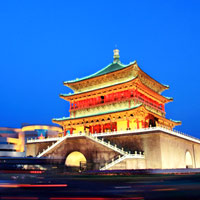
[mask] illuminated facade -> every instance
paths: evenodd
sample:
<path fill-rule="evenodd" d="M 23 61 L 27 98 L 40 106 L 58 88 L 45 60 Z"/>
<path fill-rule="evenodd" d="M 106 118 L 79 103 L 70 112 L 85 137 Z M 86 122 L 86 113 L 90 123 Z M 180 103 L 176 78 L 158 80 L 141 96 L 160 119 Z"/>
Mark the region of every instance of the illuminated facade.
<path fill-rule="evenodd" d="M 122 64 L 119 59 L 119 50 L 115 49 L 113 62 L 101 70 L 89 76 L 71 81 L 64 82 L 64 85 L 72 89 L 75 92 L 67 94 L 62 94 L 59 96 L 70 103 L 70 116 L 61 118 L 53 119 L 54 122 L 62 126 L 64 131 L 63 137 L 27 140 L 27 155 L 39 157 L 47 157 L 53 159 L 60 159 L 59 162 L 69 166 L 85 166 L 87 170 L 103 170 L 136 169 L 165 169 L 188 168 L 200 168 L 200 139 L 172 130 L 176 125 L 180 125 L 181 121 L 173 121 L 165 117 L 165 104 L 174 100 L 160 94 L 169 87 L 158 82 L 142 71 L 135 61 L 127 65 Z"/>
<path fill-rule="evenodd" d="M 25 140 L 32 138 L 44 139 L 45 138 L 58 137 L 60 136 L 61 138 L 63 130 L 62 129 L 60 126 L 50 125 L 46 125 L 30 124 L 25 124 L 27 125 L 23 125 L 21 129 L 25 136 Z"/>
<path fill-rule="evenodd" d="M 40 139 L 61 137 L 63 135 L 63 131 L 61 127 L 57 126 L 47 125 L 33 125 L 27 124 L 22 126 L 22 128 L 14 128 L 0 127 L 0 157 L 25 157 L 26 155 L 26 150 L 25 145 L 26 141 L 30 138 L 36 138 Z"/>
<path fill-rule="evenodd" d="M 93 134 L 96 133 L 110 132 L 128 130 L 133 130 L 143 128 L 160 126 L 172 130 L 176 125 L 180 125 L 181 121 L 174 121 L 165 118 L 165 104 L 172 101 L 173 99 L 161 95 L 161 93 L 170 87 L 158 82 L 141 70 L 136 61 L 132 62 L 127 65 L 122 64 L 119 59 L 119 49 L 114 49 L 114 58 L 113 62 L 101 70 L 89 76 L 71 81 L 64 82 L 64 85 L 72 89 L 75 93 L 63 94 L 59 96 L 70 103 L 70 117 L 66 117 L 53 119 L 53 122 L 62 126 L 64 130 L 64 135 L 68 132 L 71 134 L 83 133 L 84 132 Z"/>
<path fill-rule="evenodd" d="M 25 151 L 24 146 L 25 148 L 24 139 L 24 135 L 21 129 L 14 128 L 0 127 L 0 157 L 24 157 L 25 155 Z"/>

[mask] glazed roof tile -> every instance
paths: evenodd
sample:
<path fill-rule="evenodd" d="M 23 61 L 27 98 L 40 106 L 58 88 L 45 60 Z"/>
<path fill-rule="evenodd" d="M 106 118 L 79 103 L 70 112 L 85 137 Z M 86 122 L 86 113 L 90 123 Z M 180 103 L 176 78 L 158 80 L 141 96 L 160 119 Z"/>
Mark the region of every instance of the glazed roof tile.
<path fill-rule="evenodd" d="M 69 117 L 55 118 L 52 120 L 57 121 L 63 121 L 71 119 L 76 119 L 88 117 L 99 115 L 107 114 L 112 113 L 123 111 L 134 109 L 139 107 L 143 104 L 138 104 L 138 105 L 130 107 L 131 108 L 122 109 L 118 109 L 113 111 L 103 112 L 96 114 L 87 115 L 78 117 L 70 117 L 72 118 Z"/>
<path fill-rule="evenodd" d="M 181 123 L 181 121 L 175 120 L 170 119 L 170 121 L 172 121 L 176 123 Z"/>
<path fill-rule="evenodd" d="M 88 79 L 96 77 L 110 73 L 116 71 L 123 69 L 137 62 L 135 61 L 133 62 L 132 62 L 127 65 L 123 64 L 120 62 L 114 62 L 110 64 L 104 68 L 97 72 L 93 74 L 82 78 L 78 78 L 74 80 L 68 81 L 63 82 L 66 83 L 73 83 Z"/>
<path fill-rule="evenodd" d="M 164 97 L 169 100 L 173 100 L 173 97 L 168 97 L 163 95 L 163 97 Z"/>
<path fill-rule="evenodd" d="M 84 93 L 94 91 L 98 89 L 108 88 L 106 87 L 108 87 L 117 85 L 128 82 L 135 79 L 136 78 L 138 78 L 136 77 L 138 76 L 134 77 L 124 81 L 117 83 L 106 86 L 104 86 L 97 88 L 89 90 L 88 90 L 81 92 L 71 93 L 71 92 L 67 94 L 60 94 L 60 96 L 67 97 L 67 96 L 71 96 Z"/>

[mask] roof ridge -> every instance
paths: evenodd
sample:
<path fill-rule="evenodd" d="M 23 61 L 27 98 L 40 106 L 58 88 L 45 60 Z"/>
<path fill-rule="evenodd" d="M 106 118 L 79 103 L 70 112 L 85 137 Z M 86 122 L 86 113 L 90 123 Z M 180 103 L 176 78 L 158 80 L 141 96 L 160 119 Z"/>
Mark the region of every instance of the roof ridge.
<path fill-rule="evenodd" d="M 120 70 L 121 69 L 112 70 L 109 72 L 105 72 L 104 74 L 100 74 L 100 75 L 98 74 L 104 71 L 113 65 L 120 65 L 118 66 L 122 67 L 122 69 L 127 67 L 136 62 L 137 61 L 132 61 L 134 62 L 130 62 L 129 64 L 124 64 L 120 62 L 121 63 L 117 63 L 113 62 L 109 64 L 105 67 L 98 71 L 90 75 L 86 76 L 82 78 L 78 78 L 73 80 L 68 81 L 64 81 L 64 85 L 66 83 L 71 83 L 79 81 L 85 80 L 89 78 L 92 78 L 93 76 L 96 77 L 94 76 L 99 76 L 109 73 Z"/>
<path fill-rule="evenodd" d="M 140 104 L 133 106 L 129 107 L 131 108 L 120 109 L 112 111 L 105 112 L 94 114 L 88 115 L 77 117 L 70 117 L 72 118 L 68 117 L 56 118 L 51 119 L 55 121 L 60 121 L 70 119 L 77 119 L 87 117 L 98 115 L 101 115 L 109 113 L 119 112 L 134 109 L 132 108 L 137 108 L 143 105 L 141 102 Z"/>
<path fill-rule="evenodd" d="M 77 80 L 87 79 L 89 77 L 95 75 L 100 72 L 106 69 L 112 64 L 114 63 L 111 63 L 109 64 L 105 67 L 98 71 L 90 75 L 80 78 L 74 79 L 76 80 L 67 81 L 63 82 L 66 83 L 73 82 Z"/>
<path fill-rule="evenodd" d="M 91 92 L 96 90 L 101 89 L 108 87 L 115 86 L 116 85 L 125 83 L 135 79 L 139 76 L 138 75 L 134 77 L 129 79 L 122 82 L 116 83 L 108 86 L 104 86 L 100 88 L 97 88 L 85 91 L 81 92 L 72 93 L 70 92 L 67 94 L 62 94 L 61 92 L 60 96 L 67 96 L 76 95 L 88 92 Z"/>

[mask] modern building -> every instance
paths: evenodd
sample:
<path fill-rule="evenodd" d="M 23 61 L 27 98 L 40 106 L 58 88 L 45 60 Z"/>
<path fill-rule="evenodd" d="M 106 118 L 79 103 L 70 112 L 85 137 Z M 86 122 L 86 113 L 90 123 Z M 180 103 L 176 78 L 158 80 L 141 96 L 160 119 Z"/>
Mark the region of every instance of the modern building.
<path fill-rule="evenodd" d="M 0 157 L 25 157 L 26 155 L 26 151 L 25 144 L 28 139 L 33 138 L 41 139 L 48 138 L 55 138 L 60 137 L 63 135 L 63 131 L 61 127 L 60 126 L 50 125 L 35 125 L 25 124 L 20 128 L 14 128 L 0 127 Z"/>
<path fill-rule="evenodd" d="M 48 125 L 42 124 L 44 125 L 32 124 L 23 124 L 21 129 L 25 136 L 25 141 L 27 141 L 27 139 L 34 138 L 40 138 L 40 139 L 56 137 L 61 137 L 63 132 L 63 131 L 62 127 L 54 125 Z"/>
<path fill-rule="evenodd" d="M 24 157 L 25 155 L 25 151 L 24 146 L 25 148 L 24 139 L 24 135 L 21 129 L 14 128 L 0 127 L 0 157 Z"/>

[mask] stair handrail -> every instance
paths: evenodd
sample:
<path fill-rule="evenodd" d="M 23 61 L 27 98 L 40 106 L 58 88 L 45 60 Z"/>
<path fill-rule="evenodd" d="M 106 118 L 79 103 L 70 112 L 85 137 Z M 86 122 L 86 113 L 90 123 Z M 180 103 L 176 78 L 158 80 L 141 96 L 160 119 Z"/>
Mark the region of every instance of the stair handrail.
<path fill-rule="evenodd" d="M 50 146 L 48 147 L 36 156 L 39 158 L 42 157 L 42 156 L 55 147 L 66 139 L 72 137 L 85 136 L 85 133 L 80 133 L 76 135 L 67 135 L 63 137 L 61 137 L 58 141 L 54 143 Z"/>
<path fill-rule="evenodd" d="M 98 139 L 100 138 L 89 136 L 91 135 L 86 135 L 86 137 L 90 138 L 88 139 L 92 139 L 92 140 L 97 142 L 115 151 L 123 155 L 127 154 L 127 152 L 109 143 L 109 144 L 103 140 Z"/>
<path fill-rule="evenodd" d="M 141 153 L 143 152 L 139 152 L 139 155 L 138 153 L 132 154 L 126 154 L 122 156 L 120 156 L 116 159 L 113 160 L 112 158 L 111 162 L 107 163 L 106 161 L 106 165 L 105 163 L 104 167 L 100 167 L 100 170 L 105 170 L 111 167 L 112 166 L 113 166 L 118 163 L 125 159 L 130 158 L 140 158 L 144 159 L 146 157 Z M 137 152 L 136 150 L 135 152 Z"/>
<path fill-rule="evenodd" d="M 105 170 L 109 168 L 122 161 L 125 159 L 126 159 L 127 155 L 124 155 L 115 160 L 107 164 L 107 162 L 104 167 L 100 168 L 101 172 L 103 170 Z"/>

